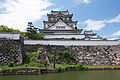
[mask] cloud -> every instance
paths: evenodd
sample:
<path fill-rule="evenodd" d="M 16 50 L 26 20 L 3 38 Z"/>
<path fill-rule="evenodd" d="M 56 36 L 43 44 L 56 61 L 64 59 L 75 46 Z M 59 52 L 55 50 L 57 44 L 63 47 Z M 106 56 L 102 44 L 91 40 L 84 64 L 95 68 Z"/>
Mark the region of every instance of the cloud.
<path fill-rule="evenodd" d="M 84 29 L 89 30 L 99 30 L 105 26 L 104 21 L 97 21 L 91 20 L 87 20 L 83 23 L 87 24 L 87 27 Z"/>
<path fill-rule="evenodd" d="M 74 3 L 79 4 L 81 3 L 86 4 L 90 3 L 90 0 L 73 0 Z"/>
<path fill-rule="evenodd" d="M 108 40 L 117 40 L 117 38 L 111 38 Z"/>
<path fill-rule="evenodd" d="M 115 23 L 116 21 L 116 23 L 120 22 L 120 13 L 119 15 L 112 19 L 108 20 L 105 21 L 108 23 Z"/>
<path fill-rule="evenodd" d="M 0 8 L 5 8 L 5 10 L 0 13 L 0 25 L 5 25 L 9 27 L 15 28 L 16 29 L 25 30 L 27 26 L 27 22 L 31 21 L 32 22 L 34 23 L 35 22 L 38 20 L 40 20 L 42 16 L 47 14 L 47 13 L 51 11 L 47 9 L 49 7 L 53 5 L 55 5 L 47 0 L 6 0 L 5 2 L 0 5 Z"/>
<path fill-rule="evenodd" d="M 120 29 L 119 31 L 112 34 L 112 36 L 120 36 Z"/>
<path fill-rule="evenodd" d="M 95 21 L 97 20 L 93 20 L 89 19 L 83 22 L 79 22 L 78 26 L 80 23 L 82 25 L 83 24 L 88 26 L 84 29 L 89 30 L 99 30 L 106 26 L 106 24 L 115 23 L 120 23 L 120 13 L 119 15 L 111 19 L 99 20 Z"/>

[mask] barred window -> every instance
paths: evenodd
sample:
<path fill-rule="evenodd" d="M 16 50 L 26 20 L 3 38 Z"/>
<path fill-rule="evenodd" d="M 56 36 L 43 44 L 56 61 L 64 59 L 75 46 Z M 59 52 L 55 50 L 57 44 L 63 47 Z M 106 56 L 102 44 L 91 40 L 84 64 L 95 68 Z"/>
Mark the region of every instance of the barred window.
<path fill-rule="evenodd" d="M 62 26 L 60 27 L 64 29 L 65 27 L 66 26 Z"/>
<path fill-rule="evenodd" d="M 57 29 L 60 29 L 60 26 L 56 26 Z"/>
<path fill-rule="evenodd" d="M 65 26 L 56 26 L 56 29 L 65 29 Z"/>

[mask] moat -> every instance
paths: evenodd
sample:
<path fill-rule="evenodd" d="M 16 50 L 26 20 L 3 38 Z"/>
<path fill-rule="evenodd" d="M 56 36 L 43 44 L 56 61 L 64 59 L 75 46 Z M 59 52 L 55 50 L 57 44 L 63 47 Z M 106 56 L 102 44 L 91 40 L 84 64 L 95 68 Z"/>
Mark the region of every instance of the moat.
<path fill-rule="evenodd" d="M 14 75 L 0 76 L 0 80 L 119 80 L 120 78 L 119 73 L 120 75 L 120 70 L 101 70 L 95 71 L 93 70 L 89 71 L 91 70 L 87 71 L 72 71 L 60 73 L 45 74 L 39 75 Z"/>

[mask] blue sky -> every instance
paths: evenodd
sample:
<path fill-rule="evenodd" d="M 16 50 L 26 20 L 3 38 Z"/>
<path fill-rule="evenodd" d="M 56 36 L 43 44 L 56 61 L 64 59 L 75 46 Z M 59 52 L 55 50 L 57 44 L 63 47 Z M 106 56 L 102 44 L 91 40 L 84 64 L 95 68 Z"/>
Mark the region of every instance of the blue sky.
<path fill-rule="evenodd" d="M 27 22 L 32 21 L 35 26 L 39 28 L 43 28 L 43 20 L 47 20 L 47 16 L 46 14 L 50 12 L 52 10 L 69 10 L 70 13 L 74 14 L 73 19 L 78 21 L 78 28 L 81 29 L 81 28 L 85 30 L 92 30 L 96 33 L 103 37 L 107 37 L 109 39 L 113 39 L 118 37 L 119 35 L 120 37 L 120 0 L 0 0 L 0 25 L 7 25 L 8 27 L 12 27 L 16 29 L 19 29 L 23 31 L 25 30 L 27 26 Z"/>

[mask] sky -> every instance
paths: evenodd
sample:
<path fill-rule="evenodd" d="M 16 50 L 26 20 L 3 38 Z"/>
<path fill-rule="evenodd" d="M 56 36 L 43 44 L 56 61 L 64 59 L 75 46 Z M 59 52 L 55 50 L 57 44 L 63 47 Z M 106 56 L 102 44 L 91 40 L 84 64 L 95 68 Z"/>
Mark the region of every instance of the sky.
<path fill-rule="evenodd" d="M 77 27 L 80 29 L 87 30 L 93 30 L 93 32 L 105 38 L 113 40 L 114 39 L 118 39 L 116 38 L 120 37 L 120 0 L 0 0 L 0 25 L 5 25 L 9 27 L 11 27 L 15 29 L 20 29 L 21 31 L 25 31 L 27 27 L 27 23 L 29 22 L 33 22 L 34 26 L 41 29 L 43 28 L 43 20 L 47 20 L 47 13 L 50 13 L 51 10 L 68 10 L 69 12 L 69 13 L 73 14 L 73 20 L 78 21 Z"/>

